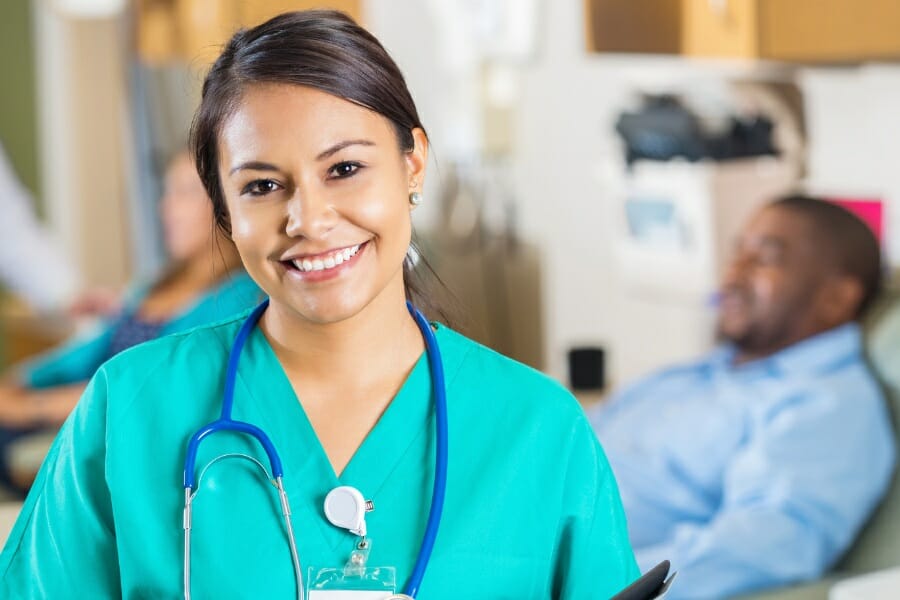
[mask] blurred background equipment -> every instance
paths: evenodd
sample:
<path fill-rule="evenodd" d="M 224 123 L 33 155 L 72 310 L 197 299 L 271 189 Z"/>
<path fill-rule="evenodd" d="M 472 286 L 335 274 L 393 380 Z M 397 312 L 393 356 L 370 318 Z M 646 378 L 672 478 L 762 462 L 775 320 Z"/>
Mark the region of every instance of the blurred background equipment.
<path fill-rule="evenodd" d="M 540 254 L 533 244 L 521 238 L 516 229 L 515 216 L 515 203 L 504 184 L 486 177 L 490 172 L 489 167 L 468 168 L 451 164 L 451 170 L 442 169 L 443 194 L 438 198 L 440 215 L 436 221 L 439 225 L 422 231 L 419 235 L 423 252 L 452 293 L 458 305 L 456 327 L 474 339 L 500 352 L 538 369 L 544 366 L 544 349 L 541 296 L 542 288 Z"/>
<path fill-rule="evenodd" d="M 626 145 L 626 161 L 629 165 L 640 159 L 662 161 L 683 158 L 692 162 L 706 159 L 720 161 L 759 156 L 774 156 L 778 154 L 772 139 L 773 124 L 769 118 L 759 115 L 744 119 L 736 116 L 729 117 L 726 127 L 721 133 L 706 131 L 697 116 L 679 102 L 678 98 L 666 95 L 658 96 L 651 95 L 645 97 L 639 111 L 622 113 L 616 125 L 616 129 Z"/>
<path fill-rule="evenodd" d="M 704 102 L 691 98 L 698 94 L 686 88 L 679 93 L 639 95 L 637 109 L 622 111 L 615 126 L 621 140 L 621 155 L 610 155 L 602 166 L 601 183 L 608 206 L 617 283 L 610 293 L 620 297 L 616 333 L 609 338 L 616 353 L 615 381 L 627 381 L 653 369 L 705 351 L 714 343 L 714 298 L 737 234 L 748 218 L 764 203 L 798 185 L 802 169 L 802 117 L 777 98 L 791 96 L 789 86 L 741 83 L 718 89 L 719 100 L 711 103 L 712 90 L 703 89 Z M 769 104 L 747 101 L 747 94 L 767 96 Z"/>
<path fill-rule="evenodd" d="M 426 205 L 416 211 L 415 222 L 423 253 L 455 296 L 458 319 L 457 328 L 474 339 L 535 368 L 545 368 L 545 349 L 542 265 L 539 247 L 518 228 L 516 189 L 511 166 L 518 138 L 517 111 L 521 74 L 534 60 L 540 47 L 538 29 L 542 3 L 537 0 L 466 0 L 458 2 L 431 0 L 426 5 L 437 30 L 437 63 L 448 75 L 438 103 L 440 119 L 429 125 L 427 107 L 423 111 L 437 159 L 427 178 L 436 186 L 426 196 Z"/>

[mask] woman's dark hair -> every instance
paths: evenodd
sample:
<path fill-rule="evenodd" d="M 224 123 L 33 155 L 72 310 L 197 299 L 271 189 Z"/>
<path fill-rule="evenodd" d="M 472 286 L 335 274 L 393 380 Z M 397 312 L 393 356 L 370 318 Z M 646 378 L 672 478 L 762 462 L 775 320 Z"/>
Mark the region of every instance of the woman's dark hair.
<path fill-rule="evenodd" d="M 253 28 L 239 30 L 229 41 L 207 75 L 202 88 L 202 99 L 191 128 L 191 147 L 200 177 L 211 199 L 217 225 L 230 235 L 231 228 L 218 168 L 219 136 L 224 123 L 238 107 L 247 87 L 258 84 L 284 84 L 310 87 L 344 99 L 379 113 L 390 121 L 396 133 L 401 152 L 411 152 L 414 148 L 413 129 L 424 129 L 401 71 L 377 39 L 344 13 L 328 10 L 310 10 L 282 14 Z M 404 279 L 407 297 L 425 311 L 446 318 L 446 314 L 425 292 L 421 274 L 413 272 L 413 262 L 404 261 Z M 428 263 L 420 259 L 419 265 L 434 275 Z"/>

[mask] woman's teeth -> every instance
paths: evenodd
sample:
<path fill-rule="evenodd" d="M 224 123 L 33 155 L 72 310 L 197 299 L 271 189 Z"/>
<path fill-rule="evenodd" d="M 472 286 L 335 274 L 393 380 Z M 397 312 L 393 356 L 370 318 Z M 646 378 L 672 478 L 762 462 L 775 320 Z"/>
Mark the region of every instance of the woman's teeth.
<path fill-rule="evenodd" d="M 360 245 L 358 244 L 351 247 L 336 251 L 323 257 L 312 259 L 304 258 L 291 261 L 296 268 L 302 272 L 320 271 L 333 268 L 347 261 L 359 251 Z"/>

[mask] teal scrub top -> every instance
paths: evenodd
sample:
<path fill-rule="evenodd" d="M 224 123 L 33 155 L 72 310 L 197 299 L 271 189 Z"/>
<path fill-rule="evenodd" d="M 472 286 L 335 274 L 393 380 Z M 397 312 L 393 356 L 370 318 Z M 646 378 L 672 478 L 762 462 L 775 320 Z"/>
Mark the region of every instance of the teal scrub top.
<path fill-rule="evenodd" d="M 18 378 L 21 384 L 30 388 L 44 388 L 87 381 L 109 356 L 111 342 L 119 319 L 104 319 L 96 328 L 74 338 L 60 347 L 21 365 L 17 368 Z M 222 279 L 166 322 L 160 330 L 160 336 L 187 330 L 202 325 L 220 321 L 226 318 L 242 312 L 258 303 L 262 298 L 261 292 L 253 280 L 242 270 L 237 270 Z M 134 287 L 125 297 L 124 311 L 137 310 L 151 289 L 153 284 L 142 284 Z"/>
<path fill-rule="evenodd" d="M 590 426 L 573 396 L 549 378 L 477 344 L 439 324 L 435 330 L 446 374 L 449 415 L 449 466 L 446 502 L 434 551 L 418 596 L 423 600 L 471 598 L 608 598 L 639 576 L 613 474 Z M 100 368 L 53 445 L 0 557 L 0 597 L 26 598 L 89 597 L 182 598 L 184 492 L 182 478 L 186 442 L 196 430 L 219 416 L 228 351 L 244 317 L 155 340 L 123 352 Z M 324 519 L 324 496 L 337 485 L 353 485 L 376 506 L 366 517 L 372 547 L 368 566 L 395 566 L 399 588 L 406 584 L 419 550 L 430 506 L 434 472 L 434 425 L 430 373 L 425 353 L 340 476 L 336 475 L 270 345 L 258 327 L 252 332 L 240 360 L 233 418 L 257 425 L 269 435 L 281 455 L 303 570 L 344 566 L 357 538 Z M 249 461 L 234 458 L 213 463 L 203 476 L 194 504 L 192 547 L 192 587 L 195 598 L 290 598 L 295 592 L 295 581 L 276 491 Z M 219 433 L 201 444 L 196 470 L 224 453 L 247 453 L 269 467 L 264 453 L 251 438 Z"/>

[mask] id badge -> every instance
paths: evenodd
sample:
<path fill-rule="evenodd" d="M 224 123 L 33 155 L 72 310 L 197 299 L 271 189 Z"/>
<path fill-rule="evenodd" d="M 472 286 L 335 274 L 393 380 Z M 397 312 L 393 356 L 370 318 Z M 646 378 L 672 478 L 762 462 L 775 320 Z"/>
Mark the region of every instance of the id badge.
<path fill-rule="evenodd" d="M 347 574 L 344 567 L 317 569 L 312 566 L 309 570 L 307 600 L 387 600 L 396 594 L 396 570 L 392 567 L 385 567 L 363 568 L 352 574 Z"/>
<path fill-rule="evenodd" d="M 368 567 L 367 562 L 372 543 L 365 539 L 355 546 L 350 558 L 344 566 L 323 568 L 310 567 L 307 582 L 307 600 L 388 600 L 396 595 L 396 569 L 392 567 Z"/>

